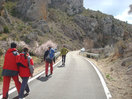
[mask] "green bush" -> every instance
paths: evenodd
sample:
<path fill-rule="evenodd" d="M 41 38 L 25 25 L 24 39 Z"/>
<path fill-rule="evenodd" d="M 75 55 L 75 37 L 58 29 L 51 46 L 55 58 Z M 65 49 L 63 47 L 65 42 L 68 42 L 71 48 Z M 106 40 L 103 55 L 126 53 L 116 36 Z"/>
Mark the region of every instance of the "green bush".
<path fill-rule="evenodd" d="M 0 69 L 0 82 L 2 79 L 2 74 L 1 76 L 2 70 L 1 66 Z"/>
<path fill-rule="evenodd" d="M 4 33 L 9 33 L 9 29 L 8 26 L 4 26 Z"/>
<path fill-rule="evenodd" d="M 16 16 L 17 13 L 15 9 L 17 2 L 15 2 L 9 1 L 5 3 L 5 7 L 11 15 Z"/>
<path fill-rule="evenodd" d="M 3 55 L 3 51 L 4 50 L 0 49 L 0 56 Z"/>

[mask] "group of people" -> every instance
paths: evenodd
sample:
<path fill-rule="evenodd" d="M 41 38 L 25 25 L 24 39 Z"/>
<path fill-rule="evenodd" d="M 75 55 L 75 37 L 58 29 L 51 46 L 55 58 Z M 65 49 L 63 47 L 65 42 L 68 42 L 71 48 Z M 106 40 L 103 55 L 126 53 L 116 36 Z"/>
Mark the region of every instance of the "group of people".
<path fill-rule="evenodd" d="M 44 54 L 45 68 L 45 74 L 47 78 L 48 76 L 48 68 L 50 63 L 50 75 L 52 75 L 53 71 L 53 63 L 55 63 L 55 57 L 54 53 L 55 53 L 54 49 L 52 47 L 48 47 L 48 49 Z M 62 63 L 63 67 L 65 65 L 66 55 L 68 52 L 68 50 L 65 46 L 64 44 L 62 49 L 61 49 Z"/>
<path fill-rule="evenodd" d="M 18 95 L 19 99 L 24 99 L 24 92 L 25 90 L 28 95 L 30 91 L 28 84 L 29 77 L 31 77 L 33 76 L 34 66 L 33 60 L 29 54 L 28 52 L 28 48 L 24 48 L 22 53 L 18 53 L 17 48 L 16 50 L 17 44 L 13 42 L 12 44 L 11 42 L 11 46 L 7 51 L 5 55 L 5 58 L 3 68 L 2 74 L 3 78 L 3 99 L 8 99 L 8 96 L 9 86 L 11 78 L 14 80 L 16 88 L 17 88 Z M 52 47 L 48 47 L 48 48 L 47 52 L 46 50 L 44 54 L 45 70 L 45 76 L 48 77 L 48 68 L 50 64 L 50 75 L 54 74 L 53 73 L 53 63 L 55 63 L 55 51 Z M 66 47 L 64 45 L 62 49 L 61 48 L 62 61 L 62 65 L 65 65 L 66 55 L 68 53 L 68 49 L 64 48 Z M 22 79 L 22 82 L 19 81 L 19 75 Z"/>
<path fill-rule="evenodd" d="M 33 61 L 28 52 L 28 48 L 24 48 L 22 53 L 18 53 L 17 48 L 16 50 L 17 44 L 13 42 L 12 44 L 11 42 L 11 48 L 8 49 L 5 55 L 5 58 L 3 68 L 2 74 L 3 78 L 3 99 L 8 99 L 8 95 L 9 87 L 11 79 L 12 78 L 14 80 L 15 84 L 16 87 L 19 95 L 18 94 L 19 99 L 23 99 L 24 95 L 24 91 L 26 91 L 28 95 L 30 91 L 30 90 L 28 86 L 28 81 L 29 77 L 33 75 L 33 71 L 32 73 L 29 67 L 32 66 L 32 69 L 34 64 Z M 22 79 L 22 84 L 19 80 L 19 75 Z"/>

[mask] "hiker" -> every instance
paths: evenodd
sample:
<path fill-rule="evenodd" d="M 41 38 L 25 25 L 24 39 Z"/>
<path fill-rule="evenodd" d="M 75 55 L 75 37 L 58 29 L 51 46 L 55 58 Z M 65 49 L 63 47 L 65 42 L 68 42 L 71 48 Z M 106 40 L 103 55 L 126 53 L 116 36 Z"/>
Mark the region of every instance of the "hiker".
<path fill-rule="evenodd" d="M 61 49 L 62 61 L 62 65 L 65 65 L 66 57 L 67 52 L 68 54 L 68 50 L 65 46 L 64 44 L 62 49 Z"/>
<path fill-rule="evenodd" d="M 48 47 L 48 49 L 44 54 L 45 68 L 45 74 L 47 78 L 48 76 L 48 69 L 50 63 L 50 75 L 54 74 L 53 73 L 53 64 L 54 54 L 55 52 L 53 48 L 52 47 Z"/>
<path fill-rule="evenodd" d="M 13 78 L 14 82 L 15 82 L 15 85 L 17 89 L 18 93 L 19 93 L 21 85 L 20 81 L 19 83 L 18 72 L 18 67 L 16 63 L 16 58 L 19 54 L 17 51 L 16 46 L 17 48 L 17 44 L 13 42 L 12 44 L 11 42 L 11 48 L 8 49 L 5 55 L 4 61 L 3 72 L 2 70 L 3 82 L 3 99 L 7 99 L 8 97 L 9 86 L 11 78 Z"/>
<path fill-rule="evenodd" d="M 20 54 L 17 58 L 17 64 L 19 67 L 19 74 L 22 79 L 22 82 L 19 94 L 18 98 L 19 96 L 19 99 L 23 99 L 24 95 L 24 91 L 25 89 L 28 95 L 30 91 L 28 84 L 28 82 L 30 75 L 32 78 L 33 74 L 33 71 L 30 70 L 30 66 L 32 66 L 33 69 L 34 65 L 33 67 L 34 64 L 33 61 L 28 52 L 28 48 L 24 48 L 22 53 L 20 53 Z"/>

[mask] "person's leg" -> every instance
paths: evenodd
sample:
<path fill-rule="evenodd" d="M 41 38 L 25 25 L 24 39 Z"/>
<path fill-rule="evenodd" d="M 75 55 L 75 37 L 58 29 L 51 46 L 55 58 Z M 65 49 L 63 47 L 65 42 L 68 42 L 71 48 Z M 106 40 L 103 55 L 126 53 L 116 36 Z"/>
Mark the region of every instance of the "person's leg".
<path fill-rule="evenodd" d="M 50 63 L 50 74 L 53 74 L 53 63 L 54 62 Z"/>
<path fill-rule="evenodd" d="M 62 64 L 63 62 L 63 54 L 62 56 Z"/>
<path fill-rule="evenodd" d="M 64 65 L 66 60 L 66 55 L 64 55 Z"/>
<path fill-rule="evenodd" d="M 64 63 L 64 55 L 62 55 L 62 66 Z"/>
<path fill-rule="evenodd" d="M 45 68 L 45 74 L 47 77 L 48 73 L 48 70 L 49 62 L 46 61 Z"/>
<path fill-rule="evenodd" d="M 27 85 L 29 77 L 23 77 L 22 80 L 21 88 L 20 89 L 19 96 L 17 97 L 22 98 L 24 97 L 24 91 Z"/>
<path fill-rule="evenodd" d="M 19 75 L 15 76 L 12 77 L 15 83 L 15 85 L 17 89 L 18 93 L 19 93 L 21 86 L 21 84 L 19 80 L 18 76 Z"/>
<path fill-rule="evenodd" d="M 6 76 L 4 76 L 3 79 L 3 98 L 8 98 L 8 94 L 9 86 L 11 78 L 12 77 Z"/>
<path fill-rule="evenodd" d="M 28 94 L 30 91 L 28 84 L 27 82 L 27 85 L 25 89 Z"/>

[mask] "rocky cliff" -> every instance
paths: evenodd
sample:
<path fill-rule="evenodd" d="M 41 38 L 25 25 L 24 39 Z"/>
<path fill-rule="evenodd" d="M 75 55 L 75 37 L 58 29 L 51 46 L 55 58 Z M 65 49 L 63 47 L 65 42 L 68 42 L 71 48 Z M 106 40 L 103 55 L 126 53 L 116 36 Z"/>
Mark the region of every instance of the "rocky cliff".
<path fill-rule="evenodd" d="M 109 15 L 104 14 L 98 11 L 87 10 L 83 8 L 83 0 L 30 0 L 16 0 L 14 1 L 10 0 L 5 3 L 5 5 L 4 9 L 6 9 L 10 16 L 6 17 L 1 16 L 0 19 L 0 28 L 1 32 L 5 31 L 3 26 L 8 26 L 8 30 L 10 30 L 10 35 L 11 39 L 16 39 L 13 35 L 15 35 L 12 33 L 16 33 L 17 37 L 17 40 L 21 40 L 26 42 L 27 44 L 31 44 L 35 40 L 40 44 L 41 44 L 47 40 L 52 39 L 55 43 L 56 41 L 59 45 L 63 44 L 67 44 L 71 50 L 72 49 L 76 48 L 78 49 L 82 47 L 91 48 L 97 48 L 104 47 L 108 45 L 112 46 L 117 42 L 121 40 L 128 39 L 128 37 L 131 37 L 132 29 L 132 25 L 130 25 L 125 22 L 124 22 L 114 19 L 114 17 Z M 4 23 L 9 23 L 7 22 L 3 22 L 8 20 L 10 19 L 12 21 L 12 25 L 1 25 Z M 3 38 L 0 39 L 4 39 L 4 36 Z"/>
<path fill-rule="evenodd" d="M 17 5 L 16 9 L 24 18 L 28 18 L 30 20 L 36 20 L 44 18 L 46 21 L 47 17 L 47 8 L 48 6 L 56 9 L 59 9 L 65 12 L 69 15 L 74 15 L 82 12 L 83 10 L 83 0 L 19 0 L 18 4 Z"/>
<path fill-rule="evenodd" d="M 19 3 L 18 1 L 16 9 L 19 14 L 22 15 L 23 18 L 29 20 L 33 21 L 34 20 L 46 19 L 45 20 L 47 19 L 47 12 L 48 0 L 19 0 Z"/>
<path fill-rule="evenodd" d="M 72 15 L 77 14 L 81 12 L 82 12 L 83 8 L 83 0 L 50 0 L 49 2 L 49 6 L 54 8 L 58 8 L 63 11 L 68 13 L 68 15 Z"/>

